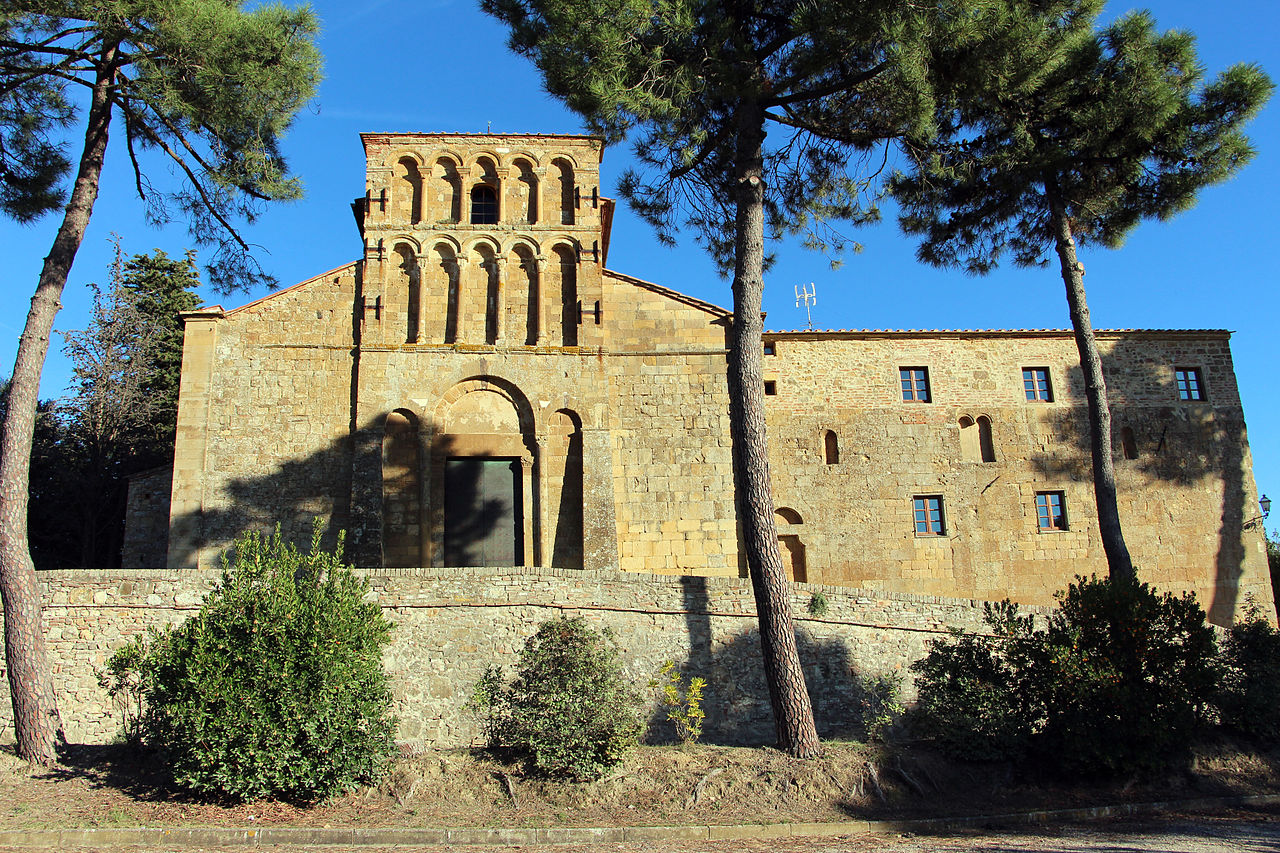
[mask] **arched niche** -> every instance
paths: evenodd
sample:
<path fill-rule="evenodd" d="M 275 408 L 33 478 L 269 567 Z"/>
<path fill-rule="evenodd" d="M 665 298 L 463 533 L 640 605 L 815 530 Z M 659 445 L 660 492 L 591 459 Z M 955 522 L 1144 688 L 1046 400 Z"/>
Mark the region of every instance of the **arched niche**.
<path fill-rule="evenodd" d="M 418 418 L 411 412 L 399 409 L 389 413 L 384 420 L 382 442 L 382 531 L 383 565 L 389 567 L 414 567 L 422 564 L 421 462 Z"/>
<path fill-rule="evenodd" d="M 495 566 L 532 565 L 534 560 L 536 501 L 533 483 L 534 442 L 532 413 L 526 399 L 512 385 L 489 378 L 469 380 L 449 391 L 435 411 L 440 431 L 433 436 L 431 453 L 432 473 L 432 540 L 438 564 L 449 566 Z"/>
<path fill-rule="evenodd" d="M 801 527 L 804 521 L 798 512 L 788 507 L 777 507 L 775 511 L 775 522 L 778 532 L 779 548 L 784 570 L 788 579 L 797 582 L 807 582 L 807 563 L 804 544 L 801 539 Z"/>
<path fill-rule="evenodd" d="M 481 241 L 470 246 L 464 280 L 460 289 L 457 341 L 471 343 L 496 343 L 499 336 L 499 318 L 500 274 L 497 250 L 491 243 Z"/>
<path fill-rule="evenodd" d="M 573 166 L 566 159 L 557 159 L 552 162 L 552 170 L 553 182 L 551 187 L 553 200 L 559 213 L 559 223 L 570 225 L 575 224 L 576 212 L 576 186 Z"/>
<path fill-rule="evenodd" d="M 511 183 L 511 198 L 508 208 L 512 213 L 512 218 L 517 225 L 533 225 L 538 223 L 538 204 L 539 182 L 532 163 L 525 158 L 517 158 L 511 165 L 517 179 Z"/>
<path fill-rule="evenodd" d="M 962 416 L 958 422 L 960 430 L 961 460 L 965 462 L 987 463 L 996 461 L 990 419 L 985 416 L 980 416 L 975 419 L 969 416 Z"/>
<path fill-rule="evenodd" d="M 835 465 L 839 463 L 839 443 L 838 438 L 835 432 L 831 430 L 826 430 L 823 437 L 824 455 L 825 464 L 830 465 Z"/>
<path fill-rule="evenodd" d="M 548 330 L 548 341 L 554 345 L 578 346 L 578 269 L 576 251 L 569 245 L 561 244 L 553 247 L 546 273 L 547 283 L 546 298 L 553 300 L 557 310 L 552 311 Z"/>
<path fill-rule="evenodd" d="M 448 157 L 439 157 L 432 166 L 429 197 L 432 218 L 438 223 L 446 224 L 457 223 L 461 220 L 462 179 L 456 163 Z"/>
<path fill-rule="evenodd" d="M 397 315 L 403 309 L 403 321 L 405 332 L 405 341 L 410 344 L 419 342 L 420 324 L 422 317 L 422 291 L 417 258 L 412 247 L 402 243 L 394 247 L 393 279 L 388 302 Z"/>
<path fill-rule="evenodd" d="M 430 249 L 423 272 L 424 280 L 421 285 L 423 308 L 423 325 L 425 341 L 432 343 L 452 343 L 457 341 L 458 322 L 459 266 L 455 248 L 447 242 L 440 242 Z"/>
<path fill-rule="evenodd" d="M 581 569 L 583 564 L 583 436 L 580 416 L 571 410 L 561 409 L 552 414 L 549 420 L 543 459 L 547 488 L 547 502 L 551 515 L 548 520 L 548 527 L 554 532 L 550 550 L 550 563 L 553 567 Z"/>
<path fill-rule="evenodd" d="M 422 221 L 423 193 L 423 177 L 416 160 L 410 157 L 402 157 L 395 166 L 392 194 L 392 202 L 396 217 L 396 221 L 417 224 Z"/>
<path fill-rule="evenodd" d="M 527 244 L 519 243 L 512 248 L 507 265 L 507 284 L 505 296 L 505 337 L 509 342 L 531 346 L 538 344 L 540 295 L 538 265 L 533 248 Z"/>

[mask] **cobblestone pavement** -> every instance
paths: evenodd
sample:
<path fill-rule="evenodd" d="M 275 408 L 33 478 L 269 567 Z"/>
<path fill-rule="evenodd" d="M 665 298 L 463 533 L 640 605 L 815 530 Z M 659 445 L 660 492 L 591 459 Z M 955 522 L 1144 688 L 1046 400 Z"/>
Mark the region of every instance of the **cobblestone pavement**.
<path fill-rule="evenodd" d="M 834 838 L 796 839 L 755 839 L 713 842 L 701 841 L 660 841 L 630 844 L 577 844 L 540 847 L 522 846 L 317 846 L 237 845 L 199 848 L 187 847 L 121 845 L 105 848 L 115 853 L 223 853 L 238 849 L 277 853 L 400 853 L 411 850 L 426 853 L 641 853 L 961 853 L 1175 853 L 1280 853 L 1280 819 L 1275 815 L 1177 816 L 1160 819 L 1126 820 L 1044 827 L 1039 829 L 961 831 L 930 835 L 863 835 Z M 33 847 L 0 847 L 0 853 L 32 853 Z M 97 853 L 98 847 L 72 847 L 61 853 Z"/>

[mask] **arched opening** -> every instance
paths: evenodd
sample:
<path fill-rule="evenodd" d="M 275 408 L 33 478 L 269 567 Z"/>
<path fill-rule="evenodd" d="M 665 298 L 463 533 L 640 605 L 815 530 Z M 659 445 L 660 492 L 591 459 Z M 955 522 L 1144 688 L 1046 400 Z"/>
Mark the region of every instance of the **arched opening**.
<path fill-rule="evenodd" d="M 807 564 L 804 545 L 801 540 L 799 527 L 804 523 L 799 513 L 789 507 L 777 507 L 775 511 L 775 522 L 778 532 L 779 548 L 784 570 L 788 579 L 795 582 L 807 582 Z"/>
<path fill-rule="evenodd" d="M 523 159 L 517 159 L 513 164 L 517 177 L 513 187 L 515 195 L 511 209 L 516 217 L 517 224 L 537 225 L 538 217 L 538 180 L 531 163 Z"/>
<path fill-rule="evenodd" d="M 499 267 L 496 253 L 490 245 L 482 243 L 475 247 L 470 264 L 469 281 L 463 301 L 466 307 L 462 321 L 470 331 L 462 339 L 467 342 L 482 340 L 489 344 L 496 343 L 499 333 Z"/>
<path fill-rule="evenodd" d="M 830 465 L 835 465 L 839 463 L 839 451 L 838 438 L 835 432 L 831 430 L 827 430 L 824 434 L 824 450 L 825 464 Z"/>
<path fill-rule="evenodd" d="M 420 485 L 420 450 L 417 418 L 409 411 L 397 410 L 388 414 L 384 422 L 382 445 L 382 531 L 383 565 L 387 567 L 415 567 L 421 564 L 421 539 L 422 529 Z"/>
<path fill-rule="evenodd" d="M 471 223 L 485 225 L 497 224 L 499 220 L 499 211 L 497 193 L 492 187 L 481 184 L 471 188 Z"/>
<path fill-rule="evenodd" d="M 453 248 L 442 242 L 433 248 L 425 271 L 427 280 L 422 284 L 423 300 L 425 307 L 423 321 L 426 342 L 440 342 L 453 343 L 457 341 L 458 320 L 459 268 Z M 442 305 L 445 311 L 440 311 Z"/>
<path fill-rule="evenodd" d="M 562 409 L 551 416 L 543 461 L 547 467 L 548 505 L 555 514 L 550 523 L 554 536 L 551 548 L 551 566 L 561 568 L 583 568 L 583 472 L 581 419 L 572 410 Z"/>
<path fill-rule="evenodd" d="M 561 346 L 578 346 L 578 299 L 576 254 L 569 246 L 561 245 L 553 249 L 549 272 L 553 280 L 548 282 L 547 295 L 552 299 L 558 300 L 559 306 L 554 322 L 555 327 L 548 329 L 550 343 L 555 343 L 558 338 Z"/>
<path fill-rule="evenodd" d="M 560 214 L 560 223 L 571 225 L 575 223 L 576 198 L 574 173 L 573 168 L 566 160 L 556 160 L 553 164 L 555 175 L 555 184 L 553 189 Z"/>
<path fill-rule="evenodd" d="M 985 416 L 979 416 L 976 420 L 968 416 L 962 416 L 958 422 L 960 429 L 961 460 L 965 462 L 985 463 L 995 461 L 994 447 L 992 441 L 990 420 Z"/>
<path fill-rule="evenodd" d="M 511 390 L 490 380 L 470 380 L 447 394 L 437 416 L 442 429 L 433 441 L 433 505 L 440 508 L 432 523 L 432 540 L 438 544 L 439 561 L 446 566 L 514 566 L 531 564 L 533 535 L 532 446 L 531 416 L 523 399 L 514 399 Z"/>
<path fill-rule="evenodd" d="M 397 308 L 404 306 L 405 343 L 418 343 L 422 307 L 422 294 L 417 259 L 412 248 L 404 244 L 396 245 L 395 253 L 398 260 L 395 266 L 396 281 L 393 286 L 394 291 L 389 302 Z"/>
<path fill-rule="evenodd" d="M 515 268 L 510 275 L 506 295 L 506 336 L 508 340 L 530 346 L 536 345 L 538 341 L 539 315 L 539 284 L 538 265 L 531 248 L 525 245 L 517 245 L 512 252 Z M 509 260 L 507 269 L 511 270 L 513 265 Z"/>
<path fill-rule="evenodd" d="M 977 421 L 981 462 L 987 463 L 996 462 L 992 433 L 992 427 L 990 419 L 985 416 L 978 416 Z"/>
<path fill-rule="evenodd" d="M 437 223 L 446 224 L 459 223 L 461 216 L 461 178 L 455 164 L 449 158 L 439 158 L 433 166 L 432 170 L 430 200 L 433 215 Z"/>
<path fill-rule="evenodd" d="M 402 158 L 397 164 L 395 172 L 396 179 L 392 191 L 392 201 L 397 215 L 396 221 L 418 224 L 422 219 L 422 205 L 423 179 L 417 164 L 412 158 Z"/>
<path fill-rule="evenodd" d="M 1121 429 L 1121 439 L 1123 455 L 1125 459 L 1130 460 L 1138 459 L 1138 453 L 1134 431 L 1131 427 L 1126 426 Z"/>

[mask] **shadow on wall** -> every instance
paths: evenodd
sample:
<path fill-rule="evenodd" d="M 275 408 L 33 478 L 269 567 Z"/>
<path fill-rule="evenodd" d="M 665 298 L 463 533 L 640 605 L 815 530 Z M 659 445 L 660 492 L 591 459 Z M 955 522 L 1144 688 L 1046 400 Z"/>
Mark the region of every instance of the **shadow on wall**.
<path fill-rule="evenodd" d="M 1226 402 L 1227 409 L 1217 408 L 1209 389 L 1203 402 L 1180 401 L 1178 385 L 1171 380 L 1173 365 L 1152 362 L 1120 341 L 1114 352 L 1103 357 L 1103 367 L 1112 401 L 1112 451 L 1121 505 L 1129 501 L 1153 524 L 1169 524 L 1170 514 L 1162 499 L 1126 493 L 1125 480 L 1139 479 L 1144 485 L 1160 482 L 1211 491 L 1219 477 L 1222 485 L 1221 515 L 1214 519 L 1195 517 L 1193 523 L 1216 524 L 1215 589 L 1212 601 L 1202 603 L 1214 624 L 1230 625 L 1239 603 L 1238 583 L 1244 568 L 1247 536 L 1242 526 L 1246 516 L 1245 424 L 1238 401 Z M 1051 446 L 1069 444 L 1078 449 L 1079 457 L 1048 453 L 1033 456 L 1032 465 L 1048 480 L 1068 478 L 1092 485 L 1088 413 L 1083 405 L 1070 410 L 1056 410 L 1049 422 Z M 1144 388 L 1148 399 L 1168 399 L 1168 405 L 1128 404 L 1112 390 L 1116 377 L 1123 376 L 1125 387 Z M 1073 366 L 1068 379 L 1072 394 L 1082 400 L 1085 392 L 1081 369 Z M 1200 364 L 1187 364 L 1200 370 L 1201 390 L 1212 380 Z M 1134 562 L 1142 580 L 1142 554 L 1134 552 Z"/>
<path fill-rule="evenodd" d="M 426 437 L 435 433 L 429 428 L 404 432 L 395 412 L 387 412 L 351 436 L 343 436 L 304 458 L 292 459 L 268 472 L 231 477 L 216 487 L 224 497 L 221 504 L 173 518 L 170 528 L 170 565 L 193 566 L 200 550 L 211 545 L 224 550 L 245 530 L 272 531 L 278 523 L 285 539 L 304 547 L 309 543 L 314 518 L 321 518 L 326 524 L 322 547 L 333 549 L 339 531 L 346 531 L 346 560 L 360 566 L 379 567 L 394 555 L 396 565 L 419 565 L 420 543 L 432 528 L 423 473 L 434 468 L 430 460 L 450 459 L 454 442 L 438 434 L 429 448 Z M 484 466 L 460 465 L 452 473 L 465 519 L 451 530 L 455 565 L 475 565 L 472 554 L 502 516 L 492 500 L 485 498 L 479 480 Z"/>
<path fill-rule="evenodd" d="M 726 639 L 713 642 L 706 577 L 682 577 L 690 654 L 686 660 L 677 664 L 686 684 L 691 677 L 706 678 L 703 707 L 706 713 L 702 742 L 723 745 L 755 745 L 776 743 L 773 715 L 764 674 L 759 633 L 755 624 Z M 868 698 L 861 673 L 855 667 L 849 645 L 844 639 L 816 639 L 798 624 L 796 631 L 799 654 L 813 707 L 818 732 L 821 738 L 841 738 L 866 739 L 864 700 Z M 674 727 L 660 710 L 649 720 L 649 738 L 661 742 L 675 739 Z"/>

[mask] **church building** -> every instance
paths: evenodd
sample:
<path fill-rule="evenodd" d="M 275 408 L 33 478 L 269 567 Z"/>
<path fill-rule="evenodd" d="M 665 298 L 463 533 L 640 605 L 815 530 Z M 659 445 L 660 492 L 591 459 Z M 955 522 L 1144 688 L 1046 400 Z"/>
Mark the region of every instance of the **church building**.
<path fill-rule="evenodd" d="M 728 310 L 608 268 L 613 203 L 600 195 L 601 140 L 583 135 L 362 134 L 367 161 L 366 193 L 353 204 L 364 253 L 351 263 L 238 308 L 207 307 L 187 314 L 176 449 L 171 483 L 134 482 L 124 566 L 213 567 L 238 531 L 282 524 L 286 535 L 305 542 L 315 516 L 345 533 L 348 558 L 366 568 L 514 566 L 711 576 L 744 574 L 734 496 L 726 375 Z M 768 331 L 762 339 L 772 478 L 781 550 L 793 580 L 899 593 L 1045 604 L 1077 574 L 1106 573 L 1093 498 L 1083 384 L 1071 330 L 909 331 Z M 1194 590 L 1216 623 L 1227 624 L 1251 596 L 1267 611 L 1273 602 L 1244 422 L 1226 330 L 1104 330 L 1098 332 L 1113 410 L 1115 463 L 1123 528 L 1141 578 L 1165 590 Z"/>

